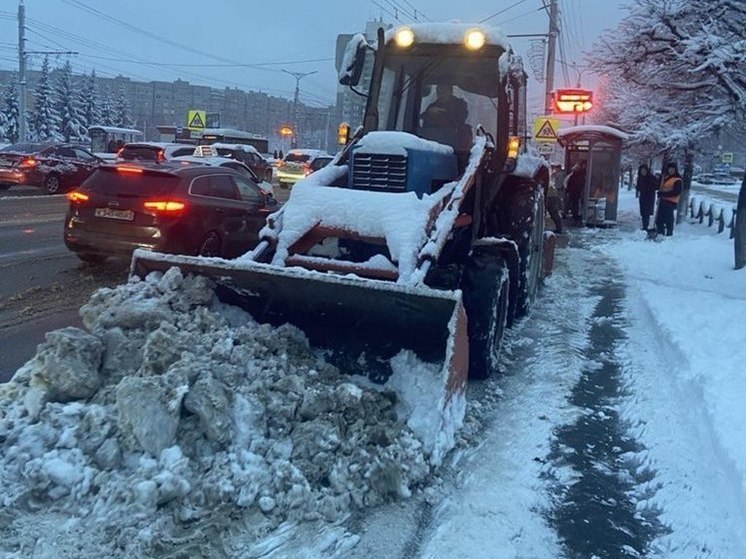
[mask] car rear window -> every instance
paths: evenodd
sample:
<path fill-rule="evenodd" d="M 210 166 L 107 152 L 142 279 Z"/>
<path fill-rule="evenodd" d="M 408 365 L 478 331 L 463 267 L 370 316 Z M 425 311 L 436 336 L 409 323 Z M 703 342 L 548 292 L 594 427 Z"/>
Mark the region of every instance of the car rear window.
<path fill-rule="evenodd" d="M 157 158 L 157 154 L 163 150 L 158 147 L 153 147 L 143 146 L 141 147 L 124 147 L 117 157 L 126 160 L 150 160 L 155 161 Z"/>
<path fill-rule="evenodd" d="M 140 197 L 162 196 L 173 192 L 179 184 L 179 177 L 162 173 L 145 170 L 141 172 L 123 171 L 113 167 L 105 167 L 97 170 L 84 182 L 81 188 L 86 191 L 113 196 Z"/>
<path fill-rule="evenodd" d="M 285 158 L 285 162 L 301 162 L 301 163 L 309 161 L 311 155 L 301 154 L 287 154 Z"/>

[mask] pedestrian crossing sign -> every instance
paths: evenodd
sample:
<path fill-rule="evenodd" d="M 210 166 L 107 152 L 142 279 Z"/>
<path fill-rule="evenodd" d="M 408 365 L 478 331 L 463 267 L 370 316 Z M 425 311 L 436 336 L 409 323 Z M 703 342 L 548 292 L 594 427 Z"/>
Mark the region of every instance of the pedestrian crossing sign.
<path fill-rule="evenodd" d="M 206 111 L 194 110 L 189 110 L 187 114 L 187 128 L 191 130 L 204 130 L 206 126 Z"/>
<path fill-rule="evenodd" d="M 558 138 L 557 133 L 560 123 L 558 119 L 547 117 L 539 117 L 534 120 L 533 135 L 536 142 L 556 142 Z"/>

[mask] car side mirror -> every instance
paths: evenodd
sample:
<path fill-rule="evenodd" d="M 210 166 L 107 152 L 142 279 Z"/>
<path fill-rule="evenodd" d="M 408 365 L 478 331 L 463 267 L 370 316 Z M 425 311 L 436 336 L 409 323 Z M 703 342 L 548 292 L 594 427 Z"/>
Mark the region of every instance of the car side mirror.
<path fill-rule="evenodd" d="M 359 84 L 362 74 L 369 45 L 362 33 L 358 33 L 351 38 L 345 49 L 339 69 L 339 84 L 353 87 Z"/>

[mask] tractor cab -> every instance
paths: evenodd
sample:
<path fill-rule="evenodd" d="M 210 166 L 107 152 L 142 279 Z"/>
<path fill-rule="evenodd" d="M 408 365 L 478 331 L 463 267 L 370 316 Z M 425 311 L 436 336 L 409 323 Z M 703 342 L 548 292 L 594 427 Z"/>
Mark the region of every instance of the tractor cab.
<path fill-rule="evenodd" d="M 349 186 L 354 188 L 391 190 L 404 189 L 407 183 L 420 195 L 433 192 L 442 184 L 457 179 L 464 171 L 477 135 L 488 136 L 491 149 L 506 147 L 509 131 L 509 97 L 505 85 L 509 72 L 511 53 L 502 33 L 494 29 L 458 24 L 422 24 L 395 28 L 386 32 L 380 29 L 369 87 L 362 140 L 351 149 L 352 171 Z M 374 50 L 360 34 L 350 42 L 342 68 L 341 83 L 353 86 L 359 81 L 366 56 Z M 512 111 L 517 119 L 519 111 Z"/>

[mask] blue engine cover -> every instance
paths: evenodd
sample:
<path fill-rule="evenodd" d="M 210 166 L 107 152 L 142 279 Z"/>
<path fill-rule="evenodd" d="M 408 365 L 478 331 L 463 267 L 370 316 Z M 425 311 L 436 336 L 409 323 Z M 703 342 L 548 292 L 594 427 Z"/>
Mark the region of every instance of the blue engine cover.
<path fill-rule="evenodd" d="M 458 175 L 457 158 L 449 147 L 422 140 L 406 133 L 372 132 L 361 139 L 360 143 L 352 147 L 351 162 L 351 169 L 348 186 L 354 189 L 393 192 L 415 192 L 419 198 L 432 192 L 444 184 L 456 179 Z M 384 146 L 379 142 L 366 142 L 367 136 L 373 136 L 387 134 L 387 138 L 395 139 L 394 134 L 409 136 L 411 140 L 398 145 L 394 142 Z M 434 148 L 428 150 L 428 144 Z"/>

